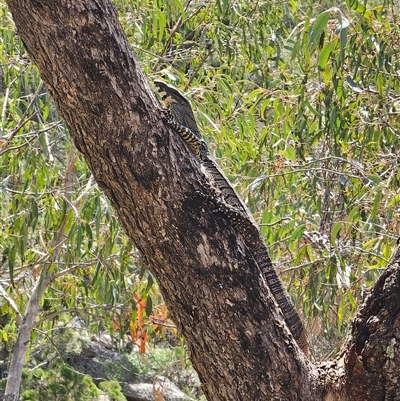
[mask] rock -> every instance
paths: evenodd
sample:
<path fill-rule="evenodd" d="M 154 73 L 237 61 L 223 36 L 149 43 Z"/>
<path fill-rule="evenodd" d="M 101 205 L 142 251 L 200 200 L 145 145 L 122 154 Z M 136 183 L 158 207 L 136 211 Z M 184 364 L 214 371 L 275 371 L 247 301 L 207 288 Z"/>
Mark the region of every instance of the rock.
<path fill-rule="evenodd" d="M 102 392 L 101 393 L 99 397 L 98 401 L 112 401 L 108 395 Z"/>
<path fill-rule="evenodd" d="M 162 376 L 159 376 L 155 378 L 153 383 L 145 383 L 135 384 L 123 383 L 122 390 L 124 395 L 128 401 L 195 401 L 185 394 L 168 379 Z M 155 398 L 156 394 L 159 397 Z"/>

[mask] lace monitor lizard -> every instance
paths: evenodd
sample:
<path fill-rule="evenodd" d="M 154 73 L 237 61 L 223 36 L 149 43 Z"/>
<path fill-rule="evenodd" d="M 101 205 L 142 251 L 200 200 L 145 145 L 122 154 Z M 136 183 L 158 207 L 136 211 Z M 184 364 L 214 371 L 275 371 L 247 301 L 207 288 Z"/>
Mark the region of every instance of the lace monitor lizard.
<path fill-rule="evenodd" d="M 211 194 L 205 194 L 198 192 L 197 194 L 211 202 L 217 206 L 217 210 L 221 212 L 237 226 L 247 246 L 252 253 L 271 291 L 295 340 L 306 355 L 309 356 L 309 348 L 304 327 L 288 293 L 279 278 L 270 258 L 260 231 L 254 219 L 241 199 L 211 156 L 198 128 L 189 100 L 176 89 L 158 79 L 155 83 L 165 107 L 163 111 L 163 119 L 173 130 L 179 134 L 188 145 L 192 152 L 199 160 L 214 183 L 216 191 Z M 220 197 L 216 192 L 220 192 Z"/>

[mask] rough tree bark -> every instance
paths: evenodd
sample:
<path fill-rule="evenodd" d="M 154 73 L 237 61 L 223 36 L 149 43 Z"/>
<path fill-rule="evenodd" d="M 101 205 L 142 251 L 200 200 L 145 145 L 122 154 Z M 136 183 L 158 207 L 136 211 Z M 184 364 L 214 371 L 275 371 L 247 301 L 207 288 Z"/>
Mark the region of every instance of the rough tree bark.
<path fill-rule="evenodd" d="M 356 317 L 351 334 L 338 360 L 315 365 L 307 360 L 294 342 L 250 254 L 232 226 L 223 219 L 217 219 L 194 194 L 196 190 L 208 191 L 198 164 L 179 137 L 166 128 L 160 118 L 160 107 L 130 48 L 119 23 L 115 9 L 108 0 L 7 0 L 19 33 L 32 60 L 36 63 L 77 147 L 83 154 L 99 185 L 111 201 L 125 230 L 143 254 L 148 266 L 156 276 L 173 318 L 186 339 L 193 364 L 199 374 L 208 400 L 303 400 L 400 400 L 399 363 L 399 265 L 400 255 L 396 252 L 394 261 L 371 292 Z"/>

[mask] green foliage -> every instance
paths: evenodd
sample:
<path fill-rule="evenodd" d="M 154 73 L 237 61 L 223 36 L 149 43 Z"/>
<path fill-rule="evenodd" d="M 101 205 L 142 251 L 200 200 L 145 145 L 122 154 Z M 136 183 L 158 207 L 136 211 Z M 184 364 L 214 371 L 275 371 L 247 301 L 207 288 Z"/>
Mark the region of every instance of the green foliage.
<path fill-rule="evenodd" d="M 22 386 L 23 395 L 37 396 L 40 389 L 44 390 L 50 388 L 58 392 L 78 385 L 77 381 L 88 375 L 97 379 L 101 378 L 109 380 L 100 383 L 98 387 L 116 401 L 124 400 L 119 383 L 126 382 L 136 382 L 140 380 L 149 380 L 159 375 L 170 377 L 181 388 L 186 388 L 189 395 L 200 390 L 198 379 L 194 374 L 183 346 L 170 347 L 163 343 L 156 347 L 152 346 L 148 354 L 144 355 L 134 352 L 117 354 L 102 346 L 102 342 L 91 341 L 90 332 L 86 329 L 75 328 L 54 329 L 54 335 L 45 342 L 41 338 L 33 348 L 28 366 L 39 366 L 44 370 L 33 369 L 24 371 L 24 380 Z M 61 371 L 63 378 L 58 378 Z M 57 392 L 58 399 L 63 399 Z M 56 377 L 54 385 L 51 380 Z M 40 376 L 40 380 L 34 379 Z M 90 362 L 88 364 L 88 354 Z"/>
<path fill-rule="evenodd" d="M 88 401 L 96 401 L 100 393 L 90 377 L 78 373 L 74 371 L 69 367 L 65 365 L 61 365 L 49 371 L 45 371 L 39 368 L 32 371 L 24 370 L 23 379 L 23 391 L 21 395 L 23 401 L 71 401 L 75 400 Z"/>
<path fill-rule="evenodd" d="M 126 401 L 126 399 L 122 392 L 121 393 L 121 388 L 118 382 L 116 381 L 104 381 L 106 382 L 101 382 L 99 385 L 100 389 L 102 390 L 110 397 L 111 401 Z"/>
<path fill-rule="evenodd" d="M 159 376 L 164 376 L 169 378 L 183 391 L 192 398 L 201 400 L 205 399 L 201 392 L 201 387 L 198 379 L 191 365 L 186 351 L 182 344 L 178 346 L 173 347 L 163 346 L 152 347 L 147 355 L 133 354 L 129 355 L 129 359 L 135 371 L 141 377 L 153 378 Z"/>
<path fill-rule="evenodd" d="M 188 368 L 190 364 L 187 358 L 187 354 L 182 346 L 179 346 L 171 348 L 158 347 L 151 350 L 150 354 L 144 358 L 139 354 L 130 354 L 129 359 L 135 371 L 137 371 L 140 376 L 154 377 L 158 375 L 168 375 L 168 372 L 173 372 L 178 365 L 181 369 Z"/>

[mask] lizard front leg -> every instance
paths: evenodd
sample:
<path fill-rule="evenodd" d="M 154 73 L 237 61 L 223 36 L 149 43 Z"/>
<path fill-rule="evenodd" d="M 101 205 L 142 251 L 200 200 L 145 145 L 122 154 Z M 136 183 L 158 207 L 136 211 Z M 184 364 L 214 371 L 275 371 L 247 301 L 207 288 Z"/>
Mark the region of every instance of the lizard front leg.
<path fill-rule="evenodd" d="M 188 128 L 180 124 L 175 118 L 173 114 L 170 109 L 164 108 L 162 111 L 162 118 L 167 125 L 171 127 L 174 131 L 178 133 L 182 139 L 186 142 L 192 152 L 198 159 L 202 159 L 202 154 L 206 151 L 207 147 L 205 142 L 203 139 L 199 139 L 195 134 L 195 133 Z"/>

